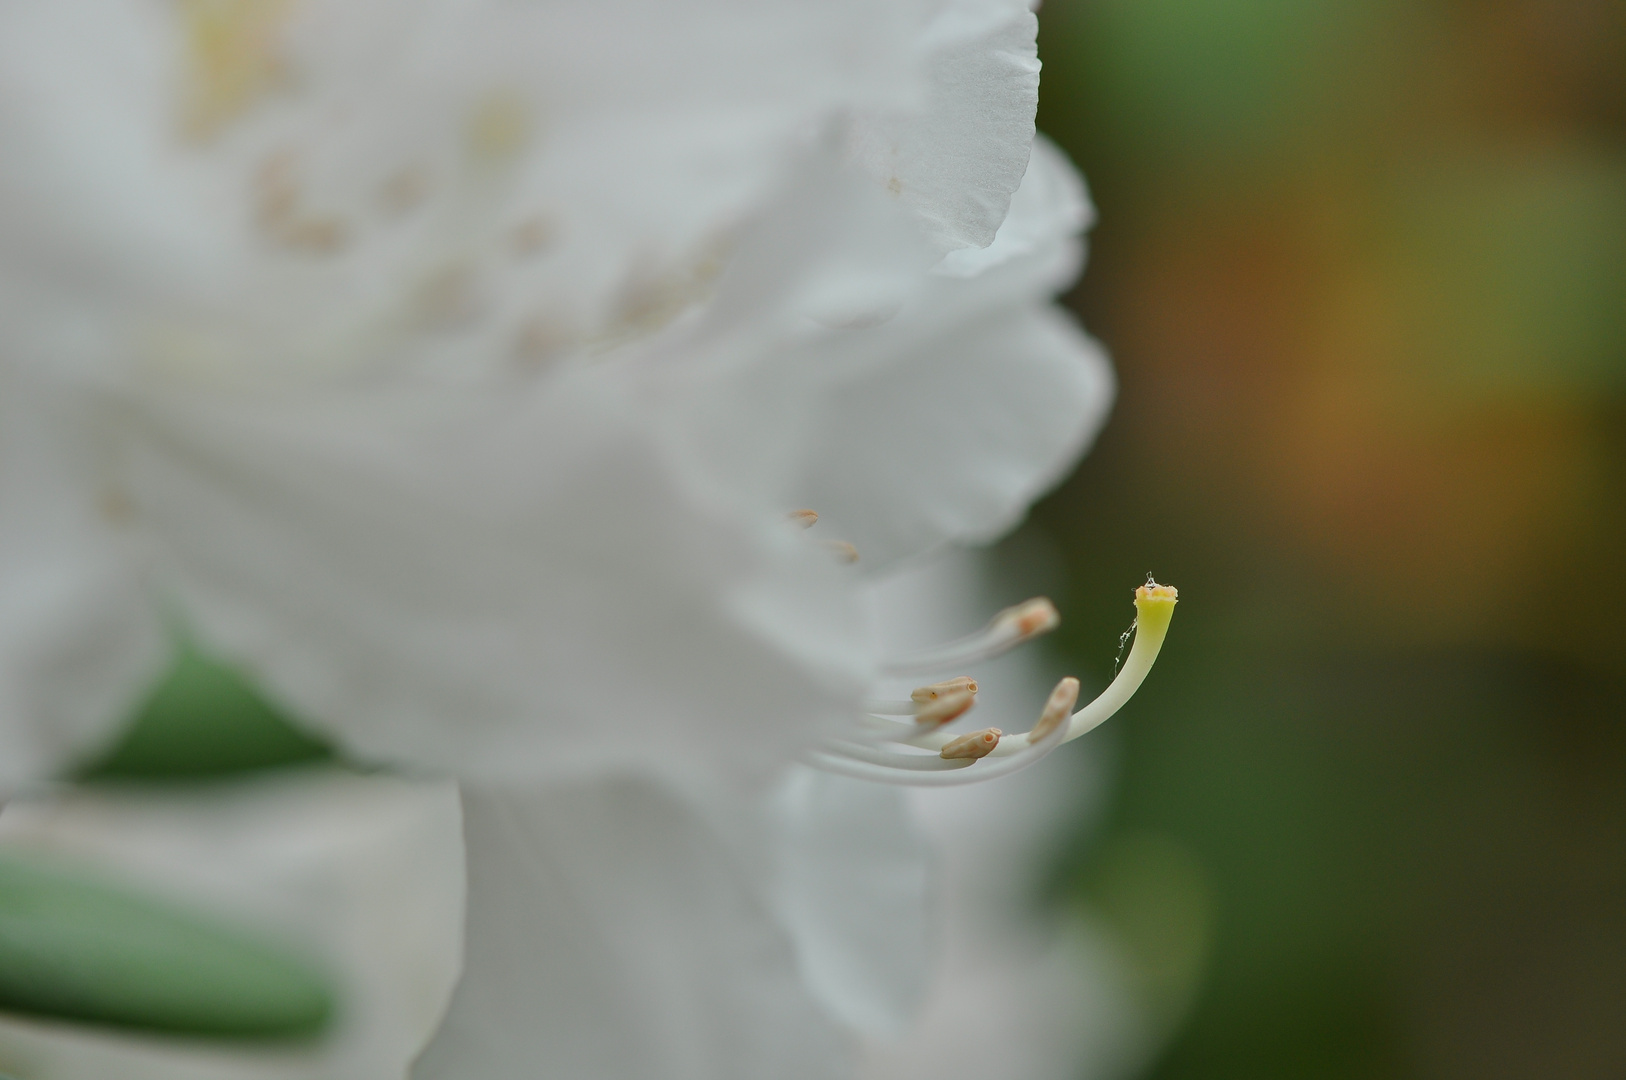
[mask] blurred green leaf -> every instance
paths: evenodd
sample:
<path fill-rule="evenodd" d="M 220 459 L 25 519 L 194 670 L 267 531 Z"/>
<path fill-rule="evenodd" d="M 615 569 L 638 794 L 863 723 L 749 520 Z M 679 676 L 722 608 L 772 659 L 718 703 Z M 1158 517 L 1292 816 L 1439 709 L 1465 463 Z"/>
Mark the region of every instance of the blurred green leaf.
<path fill-rule="evenodd" d="M 334 998 L 326 979 L 303 959 L 261 937 L 35 855 L 0 853 L 0 1008 L 61 1019 L 200 1036 L 259 1039 L 308 1038 L 323 1030 L 334 1012 Z"/>
<path fill-rule="evenodd" d="M 297 727 L 232 669 L 184 646 L 174 666 L 136 715 L 120 740 L 106 754 L 79 772 L 78 779 L 129 778 L 199 778 L 254 769 L 326 760 L 334 756 L 331 748 Z"/>

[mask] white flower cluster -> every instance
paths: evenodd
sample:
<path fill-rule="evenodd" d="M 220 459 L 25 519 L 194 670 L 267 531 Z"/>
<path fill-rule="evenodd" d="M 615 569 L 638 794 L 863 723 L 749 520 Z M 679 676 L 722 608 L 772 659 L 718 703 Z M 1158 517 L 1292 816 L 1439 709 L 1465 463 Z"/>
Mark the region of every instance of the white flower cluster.
<path fill-rule="evenodd" d="M 456 963 L 432 958 L 396 981 L 424 985 L 392 1014 L 365 991 L 330 1048 L 243 1057 L 0 1026 L 0 1072 L 32 1059 L 39 1076 L 384 1077 L 417 1077 L 829 1077 L 850 1067 L 850 1033 L 895 1027 L 923 982 L 922 858 L 893 789 L 784 768 L 853 729 L 886 666 L 868 608 L 872 574 L 932 548 L 996 538 L 1069 466 L 1093 435 L 1112 394 L 1104 357 L 1050 301 L 1078 272 L 1090 210 L 1077 175 L 1032 129 L 1039 74 L 1033 14 L 1018 0 L 86 0 L 0 7 L 0 784 L 22 795 L 105 746 L 170 661 L 176 625 L 359 761 L 459 782 L 468 879 L 465 973 L 437 1029 Z M 129 842 L 95 841 L 97 813 L 12 815 L 9 833 L 117 860 L 146 826 L 181 878 L 183 818 L 136 800 L 115 815 Z M 397 815 L 401 780 L 327 780 L 313 797 Z M 333 842 L 326 888 L 339 889 L 369 860 Z M 423 797 L 455 825 L 457 804 L 429 780 Z M 351 783 L 396 785 L 375 798 L 327 791 Z M 397 855 L 378 855 L 375 881 L 401 877 Z M 808 531 L 788 518 L 804 506 L 820 515 Z"/>

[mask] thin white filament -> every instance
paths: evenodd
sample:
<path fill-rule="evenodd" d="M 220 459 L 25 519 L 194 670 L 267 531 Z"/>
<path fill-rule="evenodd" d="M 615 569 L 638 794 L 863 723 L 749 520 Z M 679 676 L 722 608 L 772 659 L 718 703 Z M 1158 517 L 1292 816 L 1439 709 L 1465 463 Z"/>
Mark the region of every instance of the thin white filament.
<path fill-rule="evenodd" d="M 873 699 L 864 703 L 863 709 L 867 713 L 885 716 L 915 716 L 920 708 L 920 703 L 907 699 Z"/>
<path fill-rule="evenodd" d="M 883 671 L 894 676 L 919 675 L 960 668 L 999 656 L 1016 646 L 1053 629 L 1058 622 L 1054 607 L 1045 598 L 1036 598 L 1000 612 L 984 628 L 970 635 L 934 646 L 884 664 Z"/>
<path fill-rule="evenodd" d="M 999 750 L 982 759 L 943 759 L 939 757 L 890 752 L 864 746 L 865 761 L 848 755 L 861 747 L 842 745 L 839 750 L 823 749 L 810 752 L 806 758 L 807 763 L 826 771 L 855 778 L 906 786 L 954 786 L 991 780 L 1018 772 L 1031 766 L 1067 740 L 1069 726 L 1063 723 L 1037 743 L 1021 746 L 1017 752 L 999 756 L 999 760 L 990 762 Z M 907 759 L 908 765 L 897 764 L 897 759 Z"/>

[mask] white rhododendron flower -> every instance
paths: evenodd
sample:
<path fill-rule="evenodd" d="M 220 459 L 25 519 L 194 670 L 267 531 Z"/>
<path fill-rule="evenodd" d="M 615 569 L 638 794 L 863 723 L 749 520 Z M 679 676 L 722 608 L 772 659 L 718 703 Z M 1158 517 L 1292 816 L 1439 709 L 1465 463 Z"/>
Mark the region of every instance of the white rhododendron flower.
<path fill-rule="evenodd" d="M 1031 733 L 947 732 L 976 694 L 966 681 L 880 698 L 882 679 L 938 679 L 1053 627 L 1047 601 L 1007 610 L 983 632 L 908 656 L 890 655 L 872 627 L 865 574 L 945 544 L 993 540 L 1067 469 L 1095 432 L 1112 394 L 1105 358 L 1050 302 L 1077 272 L 1090 208 L 1072 168 L 1032 131 L 1038 81 L 1033 12 L 1012 0 L 421 0 L 96 0 L 0 10 L 0 787 L 21 791 L 102 751 L 170 660 L 177 626 L 353 759 L 461 782 L 469 885 L 466 973 L 414 1076 L 499 1079 L 543 1068 L 572 1076 L 839 1076 L 855 1036 L 900 1028 L 925 986 L 924 867 L 894 783 L 937 785 L 1011 774 L 1106 719 L 1145 677 L 1173 608 L 1172 589 L 1140 590 L 1141 634 L 1118 682 L 1075 715 L 1076 680 L 1062 680 Z"/>
<path fill-rule="evenodd" d="M 798 767 L 768 790 L 738 778 L 626 775 L 534 790 L 464 785 L 471 895 L 467 967 L 446 1022 L 414 1073 L 421 1080 L 522 1074 L 531 1062 L 548 1059 L 570 1075 L 690 1077 L 849 1076 L 865 1040 L 881 1046 L 906 1034 L 943 953 L 934 931 L 929 847 L 915 827 L 900 784 L 972 778 L 968 763 L 840 740 L 812 752 L 807 760 L 847 776 Z M 825 463 L 853 451 L 830 440 L 791 484 L 817 482 L 846 522 L 885 521 L 864 541 L 892 559 L 954 538 L 979 539 L 1009 524 L 1051 474 L 1020 471 L 1021 425 L 995 434 L 984 453 L 959 455 L 955 415 L 974 429 L 979 406 L 1063 423 L 1067 409 L 1038 398 L 1034 386 L 1080 386 L 1106 400 L 1105 370 L 1061 317 L 1035 303 L 1077 271 L 1075 233 L 1089 218 L 1082 190 L 1057 152 L 1042 143 L 998 241 L 960 266 L 945 265 L 927 279 L 919 302 L 931 317 L 906 311 L 871 333 L 885 352 L 850 389 L 851 405 L 837 422 L 874 455 L 849 459 L 852 469 L 894 470 L 895 482 Z M 1044 996 L 1050 1012 L 1024 1028 L 1018 1056 L 1065 1075 L 1080 1056 L 1068 1014 L 1066 957 L 1051 951 L 1023 968 L 999 971 L 1012 993 Z M 924 663 L 972 664 L 1020 640 L 998 629 L 964 638 Z M 1015 387 L 977 378 L 978 364 L 999 342 L 1021 347 L 1006 357 Z M 1072 722 L 1083 729 L 1115 706 L 1111 690 Z M 923 414 L 910 442 L 889 439 L 917 406 Z M 1147 663 L 1161 632 L 1137 641 L 1136 663 Z M 1019 752 L 978 765 L 998 769 L 1033 759 Z M 998 1058 L 1006 1043 L 989 1035 L 979 1062 Z M 774 376 L 805 388 L 803 366 Z M 879 690 L 906 684 L 908 661 Z M 876 602 L 867 580 L 854 591 L 867 607 Z M 964 501 L 942 506 L 949 497 L 957 475 Z M 919 496 L 882 503 L 888 489 Z M 941 392 L 924 368 L 944 374 Z M 959 622 L 965 603 L 947 605 Z"/>
<path fill-rule="evenodd" d="M 924 95 L 910 61 L 922 14 L 905 5 L 705 3 L 398 4 L 104 1 L 94 11 L 23 7 L 2 14 L 0 349 L 4 351 L 5 651 L 4 769 L 14 780 L 49 771 L 98 743 L 163 661 L 159 603 L 317 724 L 364 754 L 477 771 L 577 766 L 648 743 L 653 751 L 775 742 L 778 725 L 747 724 L 739 706 L 801 699 L 804 722 L 854 688 L 864 669 L 822 559 L 743 500 L 705 487 L 655 429 L 630 345 L 644 344 L 713 289 L 730 242 L 810 153 L 811 133 L 851 110 L 906 108 Z M 658 725 L 637 708 L 660 689 L 673 705 Z M 664 646 L 680 631 L 698 646 L 680 659 Z"/>
<path fill-rule="evenodd" d="M 875 666 L 841 573 L 814 544 L 786 533 L 781 498 L 841 485 L 848 462 L 817 443 L 841 436 L 846 412 L 936 333 L 931 308 L 979 301 L 932 294 L 924 271 L 944 248 L 988 241 L 1024 172 L 1036 83 L 1032 15 L 1021 4 L 688 3 L 416 4 L 102 1 L 93 14 L 30 6 L 5 12 L 0 119 L 0 349 L 4 358 L 4 702 L 0 766 L 14 781 L 48 772 L 96 747 L 163 660 L 163 609 L 359 755 L 480 774 L 535 775 L 628 758 L 777 757 L 808 731 L 848 716 Z M 1074 335 L 1070 363 L 1035 372 L 1049 417 L 966 416 L 960 460 L 995 451 L 1004 466 L 947 525 L 986 533 L 1074 454 L 1101 408 L 1099 361 Z M 944 513 L 901 466 L 869 487 L 886 521 Z M 960 418 L 916 405 L 866 437 L 908 446 L 921 420 L 943 429 Z M 1011 385 L 999 355 L 984 355 L 991 385 Z M 853 328 L 901 310 L 899 327 Z"/>

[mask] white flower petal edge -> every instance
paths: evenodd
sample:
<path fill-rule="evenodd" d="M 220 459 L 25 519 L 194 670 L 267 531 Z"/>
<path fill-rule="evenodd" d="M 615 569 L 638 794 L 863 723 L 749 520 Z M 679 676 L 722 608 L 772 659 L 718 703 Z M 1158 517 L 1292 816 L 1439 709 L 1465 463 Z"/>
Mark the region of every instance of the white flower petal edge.
<path fill-rule="evenodd" d="M 72 791 L 12 801 L 0 815 L 0 848 L 49 853 L 100 866 L 103 872 L 185 905 L 212 907 L 234 922 L 264 926 L 328 961 L 339 982 L 340 1013 L 335 1028 L 312 1045 L 289 1049 L 250 1047 L 16 1018 L 0 1019 L 0 1067 L 21 1076 L 153 1080 L 401 1080 L 443 1015 L 461 965 L 464 888 L 459 806 L 453 785 L 359 776 L 331 770 L 300 771 L 183 791 L 133 787 Z"/>
<path fill-rule="evenodd" d="M 1096 223 L 1096 214 L 1083 178 L 1061 148 L 1040 132 L 1032 140 L 1032 158 L 1006 218 L 1001 223 L 993 242 L 984 248 L 960 248 L 945 255 L 934 270 L 942 276 L 972 278 L 1020 259 L 1029 272 L 1011 277 L 1011 282 L 1028 282 L 1035 293 L 1060 290 L 1072 285 L 1084 263 L 1084 235 Z"/>
<path fill-rule="evenodd" d="M 861 115 L 849 136 L 849 151 L 860 166 L 920 217 L 939 250 L 986 247 L 994 239 L 1028 164 L 1039 85 L 1036 18 L 1024 0 L 949 0 L 935 13 L 918 46 L 931 82 L 926 102 L 915 110 Z"/>
<path fill-rule="evenodd" d="M 866 567 L 878 567 L 945 542 L 985 542 L 1012 527 L 1030 502 L 1063 476 L 1100 426 L 1113 397 L 1114 381 L 1103 351 L 1049 301 L 1077 273 L 1083 252 L 1077 234 L 1092 218 L 1082 183 L 1060 152 L 1041 138 L 1007 220 L 990 248 L 953 252 L 901 299 L 897 315 L 793 338 L 729 381 L 712 387 L 707 437 L 724 449 L 709 454 L 714 467 L 744 487 L 747 471 L 772 472 L 783 505 L 813 507 L 827 523 L 826 532 L 856 545 Z M 719 306 L 729 302 L 730 279 L 720 282 Z M 776 449 L 775 468 L 764 470 L 765 447 Z"/>
<path fill-rule="evenodd" d="M 790 943 L 764 904 L 758 870 L 713 825 L 693 798 L 652 777 L 612 776 L 525 792 L 464 786 L 464 815 L 469 857 L 469 920 L 466 973 L 442 1028 L 413 1071 L 414 1080 L 505 1080 L 520 1076 L 553 1075 L 591 1080 L 833 1080 L 851 1073 L 850 1041 L 824 1017 L 799 975 Z"/>
<path fill-rule="evenodd" d="M 1060 311 L 1039 308 L 992 315 L 958 327 L 943 327 L 941 335 L 899 356 L 894 363 L 822 401 L 821 439 L 792 503 L 819 508 L 831 532 L 854 544 L 872 569 L 948 542 L 989 542 L 1013 527 L 1035 499 L 1064 476 L 1101 423 L 1113 393 L 1114 381 L 1105 354 Z"/>

